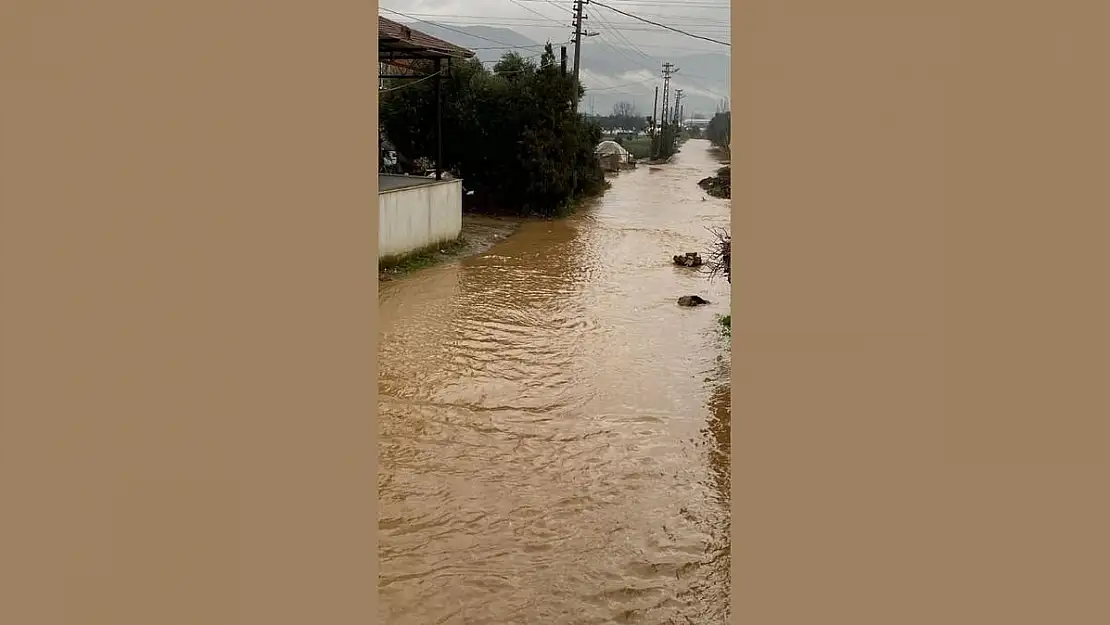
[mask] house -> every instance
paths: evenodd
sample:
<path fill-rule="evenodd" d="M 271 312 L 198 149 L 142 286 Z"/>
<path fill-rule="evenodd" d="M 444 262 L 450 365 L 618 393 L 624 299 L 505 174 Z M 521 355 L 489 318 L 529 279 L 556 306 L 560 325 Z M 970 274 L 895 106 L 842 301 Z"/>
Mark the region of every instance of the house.
<path fill-rule="evenodd" d="M 378 173 L 379 191 L 379 258 L 403 256 L 429 246 L 456 239 L 461 231 L 462 209 L 462 179 L 446 179 L 442 171 L 442 154 L 436 154 L 434 178 L 387 173 L 398 160 L 396 151 L 385 136 L 378 138 L 383 172 Z M 468 59 L 475 56 L 474 52 L 418 31 L 406 25 L 379 16 L 379 90 L 404 88 L 405 81 L 414 80 L 442 81 L 443 75 L 436 75 L 435 68 L 449 72 L 451 61 Z M 437 105 L 443 106 L 441 97 Z"/>
<path fill-rule="evenodd" d="M 382 89 L 382 81 L 389 78 L 410 77 L 413 72 L 430 63 L 435 64 L 453 59 L 468 59 L 476 56 L 473 51 L 413 29 L 408 25 L 379 16 L 379 84 Z"/>

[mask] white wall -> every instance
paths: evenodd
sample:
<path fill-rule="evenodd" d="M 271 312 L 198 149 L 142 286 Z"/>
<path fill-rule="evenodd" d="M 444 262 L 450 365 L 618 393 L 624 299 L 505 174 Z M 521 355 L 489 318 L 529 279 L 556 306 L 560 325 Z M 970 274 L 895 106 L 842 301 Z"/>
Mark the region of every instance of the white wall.
<path fill-rule="evenodd" d="M 432 244 L 455 239 L 460 235 L 462 222 L 462 189 L 460 180 L 447 180 L 437 182 L 433 180 L 430 184 L 381 192 L 379 194 L 379 258 L 409 253 Z"/>

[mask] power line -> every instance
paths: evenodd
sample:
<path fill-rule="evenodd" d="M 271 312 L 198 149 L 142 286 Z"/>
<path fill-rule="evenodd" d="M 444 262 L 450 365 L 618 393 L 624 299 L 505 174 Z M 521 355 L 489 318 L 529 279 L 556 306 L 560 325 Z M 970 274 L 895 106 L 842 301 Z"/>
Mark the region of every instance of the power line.
<path fill-rule="evenodd" d="M 543 21 L 529 16 L 501 16 L 493 17 L 477 15 L 417 13 L 413 12 L 406 15 L 412 19 L 435 18 L 446 22 L 430 22 L 437 25 L 444 26 L 448 23 L 453 23 L 457 26 L 471 26 L 475 25 L 508 27 L 523 26 L 541 28 L 566 28 L 560 21 L 557 26 L 548 16 L 543 16 Z M 731 26 L 718 20 L 702 19 L 668 19 L 664 16 L 658 16 L 670 24 L 677 26 L 711 30 L 726 33 L 730 32 Z M 658 32 L 656 27 L 650 24 L 636 24 L 618 21 L 621 29 L 633 32 Z M 519 3 L 524 0 L 514 0 Z"/>
<path fill-rule="evenodd" d="M 599 40 L 609 48 L 633 64 L 638 66 L 646 71 L 650 73 L 654 73 L 652 69 L 648 68 L 647 66 L 633 58 L 611 43 L 603 38 Z M 620 86 L 615 87 L 595 88 L 590 88 L 589 91 L 595 91 L 606 90 L 612 88 L 619 88 Z M 655 80 L 655 77 L 647 80 L 628 84 L 640 84 Z M 646 58 L 650 58 L 645 53 L 639 52 Z"/>
<path fill-rule="evenodd" d="M 690 37 L 707 41 L 725 46 L 730 47 L 730 43 L 704 36 L 695 34 L 676 28 L 659 23 L 621 10 L 594 0 L 591 3 L 622 15 L 671 31 Z"/>
<path fill-rule="evenodd" d="M 607 28 L 619 39 L 622 46 L 626 46 L 633 50 L 645 58 L 650 59 L 650 56 L 645 53 L 629 40 L 624 34 L 620 32 L 618 28 L 601 15 L 595 15 L 603 28 Z M 635 63 L 630 57 L 629 60 Z"/>
<path fill-rule="evenodd" d="M 491 22 L 487 18 L 475 17 L 468 21 L 463 21 L 458 18 L 452 18 L 451 22 L 456 28 L 461 27 L 479 26 L 498 27 L 509 29 L 520 28 L 526 28 L 552 30 L 566 30 L 565 26 L 555 24 L 551 22 L 542 22 L 535 20 L 528 22 Z M 630 24 L 626 22 L 618 22 L 620 30 L 625 33 L 648 33 L 673 37 L 687 36 L 668 33 L 661 33 L 658 27 L 645 24 Z M 730 28 L 721 26 L 705 26 L 695 28 L 700 32 L 705 32 L 711 36 L 728 37 L 731 33 Z M 693 29 L 694 25 L 680 24 L 684 27 L 689 26 Z"/>
<path fill-rule="evenodd" d="M 713 2 L 706 0 L 691 0 L 680 5 L 684 8 L 694 8 L 716 10 L 731 10 L 731 4 L 729 1 L 721 2 Z M 668 7 L 674 7 L 678 5 L 672 0 L 622 0 L 614 2 L 622 6 Z M 519 0 L 523 2 L 547 2 L 550 0 Z"/>
<path fill-rule="evenodd" d="M 511 45 L 501 41 L 473 33 L 448 25 L 417 17 L 424 14 L 410 14 L 383 7 L 382 10 L 419 22 L 425 23 L 466 36 L 495 43 L 500 45 L 472 48 L 474 50 L 506 50 L 533 49 L 545 46 L 549 44 Z M 629 13 L 595 0 L 585 0 L 581 4 L 588 2 L 599 5 L 614 12 L 659 28 L 663 28 L 683 35 L 731 47 L 729 43 L 694 34 Z M 619 28 L 613 23 L 601 17 L 598 21 L 618 39 L 622 47 L 627 47 L 641 55 L 646 59 L 652 58 L 636 46 L 626 37 L 621 33 L 621 29 L 631 31 L 645 31 L 650 29 Z M 558 25 L 554 26 L 541 26 L 546 27 L 564 28 L 557 21 L 544 15 L 520 5 L 521 2 L 536 2 L 543 1 L 563 10 L 570 11 L 573 16 L 576 12 L 556 4 L 551 0 L 509 0 L 513 3 Z M 631 58 L 620 49 L 603 39 L 604 44 L 627 60 L 644 69 L 648 69 L 644 64 Z M 642 84 L 650 81 L 639 81 L 617 85 L 609 85 L 590 90 L 597 91 L 605 91 L 629 86 Z M 476 16 L 453 16 L 468 19 L 482 20 L 485 25 L 490 25 L 487 18 Z M 623 2 L 620 4 L 650 4 L 646 2 Z M 510 26 L 517 26 L 525 24 L 506 24 Z M 590 35 L 583 31 L 582 35 Z"/>
<path fill-rule="evenodd" d="M 391 92 L 406 88 L 422 82 L 439 75 L 444 71 L 439 69 L 438 71 L 420 78 L 396 87 L 381 89 L 379 89 L 379 93 Z M 383 75 L 382 79 L 388 80 L 392 77 Z"/>
<path fill-rule="evenodd" d="M 545 47 L 546 44 L 536 44 L 534 45 L 530 45 L 512 46 L 508 45 L 502 46 L 478 47 L 470 47 L 469 49 L 473 51 L 482 50 L 506 50 L 504 49 L 512 50 L 521 49 L 540 48 Z"/>
<path fill-rule="evenodd" d="M 526 17 L 503 17 L 493 18 L 478 16 L 459 15 L 445 16 L 436 15 L 435 17 L 445 21 L 435 24 L 444 28 L 451 24 L 453 28 L 475 26 L 483 26 L 509 28 L 522 27 L 552 29 L 566 29 L 565 25 L 548 20 L 542 21 L 536 18 Z M 668 22 L 682 28 L 695 28 L 700 32 L 707 30 L 715 34 L 728 35 L 731 31 L 731 27 L 718 22 L 676 21 Z M 659 28 L 651 25 L 614 20 L 614 24 L 618 25 L 621 30 L 627 32 L 641 32 L 659 34 Z"/>
<path fill-rule="evenodd" d="M 552 0 L 542 0 L 545 2 L 565 12 L 569 13 L 573 15 L 573 11 L 561 5 L 557 4 Z M 536 1 L 534 0 L 528 0 L 531 1 Z"/>
<path fill-rule="evenodd" d="M 517 55 L 521 60 L 526 61 L 536 61 L 534 60 L 539 59 L 543 56 L 543 52 L 539 54 L 535 54 L 528 56 L 521 56 Z M 494 60 L 480 61 L 481 65 L 491 64 L 495 65 L 502 62 L 506 58 L 503 56 L 502 58 Z"/>
<path fill-rule="evenodd" d="M 490 74 L 497 76 L 543 70 L 550 67 L 554 67 L 560 63 L 556 62 L 534 64 L 534 59 L 538 58 L 543 55 L 538 55 L 531 57 L 520 57 L 527 64 L 523 68 L 511 70 L 500 70 L 491 69 Z M 430 79 L 443 73 L 443 69 L 422 77 L 392 88 L 379 89 L 379 93 L 391 92 L 403 89 Z M 396 77 L 386 76 L 380 77 L 385 80 L 389 80 Z M 494 63 L 499 63 L 502 61 L 497 61 Z"/>
<path fill-rule="evenodd" d="M 691 74 L 683 72 L 683 79 L 691 79 L 699 81 L 704 81 L 713 85 L 718 84 L 716 80 L 711 79 L 701 76 Z M 726 98 L 729 96 L 724 96 L 710 89 L 703 87 L 699 87 L 698 90 L 717 98 Z"/>
<path fill-rule="evenodd" d="M 530 8 L 517 0 L 508 0 L 513 4 L 533 14 L 545 19 L 556 23 L 562 26 L 563 23 L 540 12 Z"/>
<path fill-rule="evenodd" d="M 707 48 L 676 47 L 668 45 L 658 44 L 646 44 L 640 43 L 639 48 L 657 49 L 666 50 L 669 52 L 706 53 L 707 53 Z"/>
<path fill-rule="evenodd" d="M 451 31 L 479 39 L 488 41 L 499 45 L 513 47 L 509 44 L 476 34 L 471 33 L 442 24 L 422 19 L 397 11 L 383 7 L 379 7 L 379 9 L 400 16 L 419 22 L 424 23 Z"/>
<path fill-rule="evenodd" d="M 656 81 L 657 80 L 656 76 L 645 80 L 616 85 L 608 87 L 598 88 L 591 88 L 590 92 L 607 91 L 613 89 L 618 89 L 630 86 L 642 85 L 647 83 Z"/>
<path fill-rule="evenodd" d="M 603 37 L 599 40 L 610 49 L 627 60 L 631 63 L 649 71 L 652 71 L 638 61 L 634 59 L 619 48 L 615 46 Z"/>

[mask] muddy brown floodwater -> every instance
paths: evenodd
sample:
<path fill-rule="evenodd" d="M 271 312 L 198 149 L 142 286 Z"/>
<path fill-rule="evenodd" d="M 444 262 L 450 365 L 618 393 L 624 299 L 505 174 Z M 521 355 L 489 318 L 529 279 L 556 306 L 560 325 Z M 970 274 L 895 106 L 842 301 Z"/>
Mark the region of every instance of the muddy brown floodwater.
<path fill-rule="evenodd" d="M 708 198 L 696 184 L 719 167 L 704 141 L 690 140 L 670 164 L 621 173 L 601 200 L 568 220 L 525 223 L 518 232 L 480 255 L 423 270 L 381 286 L 379 523 L 380 597 L 383 622 L 392 625 L 468 624 L 724 624 L 729 614 L 729 350 L 716 319 L 729 311 L 729 285 L 672 265 L 671 256 L 688 251 L 708 252 L 713 238 L 706 227 L 729 224 L 729 201 Z M 677 297 L 699 294 L 711 303 L 692 310 L 676 306 Z"/>

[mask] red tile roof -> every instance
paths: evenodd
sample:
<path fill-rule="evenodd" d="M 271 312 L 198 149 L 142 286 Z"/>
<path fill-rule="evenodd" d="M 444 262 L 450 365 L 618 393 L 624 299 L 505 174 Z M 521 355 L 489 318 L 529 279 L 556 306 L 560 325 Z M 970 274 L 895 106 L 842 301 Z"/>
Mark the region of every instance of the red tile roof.
<path fill-rule="evenodd" d="M 424 57 L 439 57 L 470 58 L 475 56 L 474 52 L 464 48 L 413 29 L 407 25 L 379 16 L 379 52 L 406 53 Z"/>

